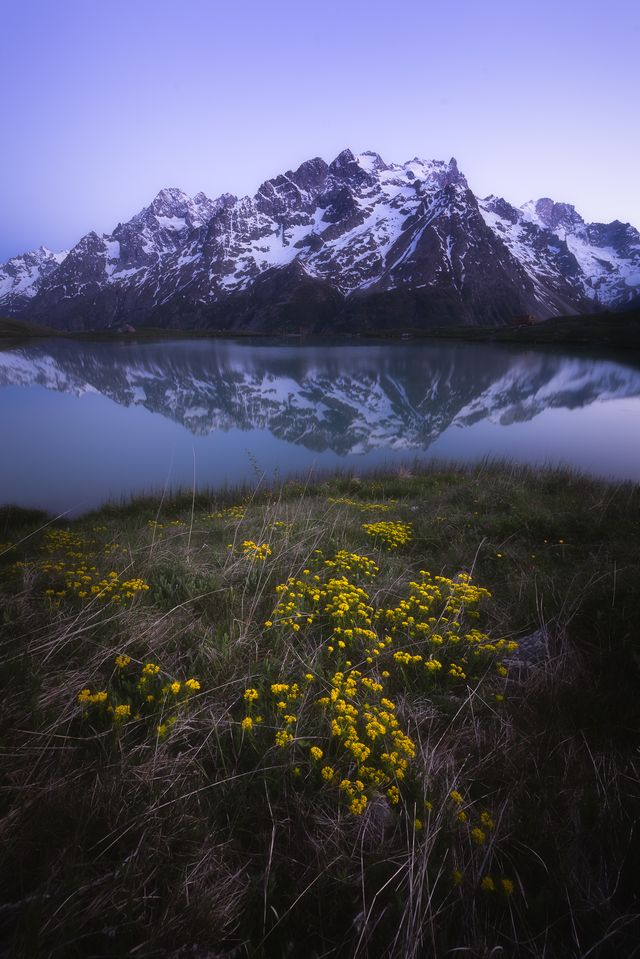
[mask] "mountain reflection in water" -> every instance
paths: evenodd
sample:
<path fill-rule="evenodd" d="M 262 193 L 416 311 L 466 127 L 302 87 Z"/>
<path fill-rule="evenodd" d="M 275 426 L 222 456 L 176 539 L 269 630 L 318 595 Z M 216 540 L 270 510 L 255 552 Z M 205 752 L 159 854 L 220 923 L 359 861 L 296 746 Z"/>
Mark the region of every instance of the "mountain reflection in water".
<path fill-rule="evenodd" d="M 223 340 L 183 340 L 154 343 L 86 343 L 61 340 L 0 351 L 0 426 L 5 462 L 13 464 L 0 472 L 0 502 L 19 501 L 26 494 L 32 502 L 59 509 L 66 500 L 59 496 L 67 482 L 69 505 L 75 509 L 78 495 L 91 506 L 110 496 L 192 481 L 194 456 L 198 484 L 209 487 L 250 478 L 250 453 L 267 472 L 277 469 L 281 475 L 311 468 L 392 463 L 427 453 L 470 460 L 486 455 L 509 455 L 532 462 L 560 459 L 595 472 L 640 479 L 640 463 L 629 457 L 629 446 L 640 433 L 640 370 L 624 363 L 550 351 L 475 344 L 418 342 L 346 345 L 299 345 Z M 27 480 L 19 464 L 39 467 L 59 494 L 49 496 Z M 579 455 L 571 451 L 576 429 L 592 447 Z M 102 480 L 94 482 L 96 459 L 104 468 Z M 66 396 L 63 402 L 52 401 L 52 391 Z M 77 481 L 86 474 L 84 490 Z"/>

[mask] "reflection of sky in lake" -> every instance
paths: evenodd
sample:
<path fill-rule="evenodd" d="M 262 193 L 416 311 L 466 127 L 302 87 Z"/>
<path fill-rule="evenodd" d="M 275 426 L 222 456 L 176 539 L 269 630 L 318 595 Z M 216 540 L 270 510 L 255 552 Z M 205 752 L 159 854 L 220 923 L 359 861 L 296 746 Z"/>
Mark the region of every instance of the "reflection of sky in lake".
<path fill-rule="evenodd" d="M 328 451 L 316 454 L 301 446 L 278 439 L 263 429 L 247 430 L 233 429 L 204 436 L 192 436 L 181 426 L 139 407 L 124 408 L 95 393 L 78 398 L 63 394 L 43 395 L 43 387 L 7 389 L 2 405 L 15 417 L 13 431 L 30 438 L 19 454 L 7 457 L 0 475 L 0 501 L 42 506 L 52 511 L 82 512 L 109 499 L 118 500 L 134 492 L 154 492 L 162 488 L 192 487 L 194 471 L 198 488 L 213 488 L 245 482 L 255 484 L 257 468 L 269 477 L 300 475 L 343 467 L 356 468 L 404 462 L 415 457 L 381 448 L 355 458 Z M 50 417 L 65 425 L 52 434 Z M 5 422 L 0 425 L 0 443 L 6 444 Z M 47 419 L 41 416 L 44 401 L 47 408 Z"/>
<path fill-rule="evenodd" d="M 80 344 L 67 341 L 0 351 L 0 501 L 80 512 L 107 500 L 125 498 L 134 493 L 193 486 L 204 489 L 255 481 L 258 472 L 284 477 L 345 467 L 358 470 L 434 458 L 473 461 L 489 456 L 536 464 L 561 462 L 598 475 L 640 480 L 640 371 L 626 364 L 549 351 L 472 344 L 364 344 L 353 347 L 273 345 L 208 341 L 150 344 Z"/>
<path fill-rule="evenodd" d="M 437 458 L 471 461 L 488 456 L 511 459 L 523 463 L 563 463 L 598 476 L 640 480 L 640 397 L 595 401 L 583 409 L 544 409 L 532 420 L 506 426 L 485 420 L 468 427 L 450 426 L 432 445 L 428 453 Z"/>

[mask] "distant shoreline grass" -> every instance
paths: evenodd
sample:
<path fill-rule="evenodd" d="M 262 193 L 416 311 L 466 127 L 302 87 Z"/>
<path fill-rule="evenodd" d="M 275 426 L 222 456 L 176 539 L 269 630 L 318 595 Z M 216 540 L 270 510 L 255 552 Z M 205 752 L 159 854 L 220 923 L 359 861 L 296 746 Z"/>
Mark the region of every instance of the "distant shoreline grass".
<path fill-rule="evenodd" d="M 418 957 L 430 955 L 577 957 L 632 955 L 638 940 L 637 762 L 640 595 L 640 485 L 603 483 L 561 471 L 487 465 L 287 483 L 277 488 L 147 499 L 105 507 L 71 522 L 54 522 L 41 513 L 0 507 L 0 636 L 3 851 L 0 941 L 9 954 L 24 957 L 219 956 Z"/>
<path fill-rule="evenodd" d="M 91 342 L 114 341 L 130 342 L 175 339 L 261 339 L 268 340 L 321 341 L 326 338 L 353 340 L 365 339 L 400 340 L 407 338 L 426 340 L 446 340 L 533 345 L 597 346 L 613 349 L 621 348 L 635 350 L 640 349 L 640 310 L 635 309 L 622 312 L 553 317 L 530 326 L 486 326 L 478 325 L 411 328 L 341 330 L 326 334 L 301 333 L 299 328 L 284 328 L 271 332 L 242 330 L 194 329 L 176 329 L 163 327 L 141 326 L 130 332 L 118 330 L 80 331 L 59 331 L 17 320 L 0 318 L 0 343 L 8 344 L 26 339 L 59 338 Z"/>

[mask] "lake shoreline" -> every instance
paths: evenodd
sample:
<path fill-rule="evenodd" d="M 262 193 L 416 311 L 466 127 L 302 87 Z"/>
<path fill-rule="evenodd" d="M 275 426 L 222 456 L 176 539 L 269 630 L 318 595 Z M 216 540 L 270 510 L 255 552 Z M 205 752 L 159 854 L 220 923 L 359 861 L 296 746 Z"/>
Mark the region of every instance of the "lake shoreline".
<path fill-rule="evenodd" d="M 0 342 L 50 338 L 59 338 L 93 342 L 108 341 L 129 342 L 178 339 L 243 339 L 286 340 L 290 342 L 341 340 L 349 342 L 382 340 L 391 341 L 411 339 L 455 340 L 469 342 L 509 343 L 539 345 L 555 344 L 577 346 L 597 346 L 640 350 L 640 309 L 620 312 L 556 317 L 529 325 L 477 326 L 453 326 L 383 330 L 339 331 L 321 334 L 306 332 L 281 330 L 276 332 L 245 330 L 218 330 L 194 328 L 185 330 L 142 326 L 133 330 L 69 331 L 54 330 L 16 320 L 0 320 Z"/>
<path fill-rule="evenodd" d="M 38 507 L 22 506 L 10 501 L 0 504 L 0 540 L 2 522 L 17 523 L 36 521 L 39 527 L 59 523 L 72 525 L 101 520 L 106 517 L 114 521 L 120 518 L 126 523 L 130 517 L 167 510 L 203 509 L 238 502 L 270 502 L 293 495 L 318 496 L 331 489 L 347 486 L 355 489 L 373 487 L 389 490 L 394 486 L 412 488 L 412 484 L 429 486 L 432 481 L 440 486 L 447 479 L 452 482 L 472 485 L 482 476 L 515 477 L 517 481 L 534 488 L 542 482 L 567 482 L 572 486 L 597 489 L 602 492 L 623 490 L 640 492 L 640 479 L 595 476 L 587 471 L 560 464 L 535 465 L 519 463 L 504 457 L 487 457 L 479 462 L 468 462 L 418 459 L 395 467 L 375 466 L 362 470 L 345 467 L 293 474 L 283 479 L 274 479 L 258 473 L 252 480 L 215 486 L 196 488 L 186 485 L 145 490 L 107 499 L 102 503 L 90 506 L 81 513 L 70 515 Z"/>
<path fill-rule="evenodd" d="M 612 955 L 626 955 L 636 941 L 636 862 L 628 841 L 635 813 L 632 776 L 640 719 L 637 696 L 637 639 L 630 625 L 640 621 L 640 484 L 604 484 L 567 471 L 520 468 L 507 463 L 288 482 L 271 487 L 142 499 L 102 508 L 69 523 L 32 512 L 0 508 L 1 667 L 7 692 L 0 705 L 6 769 L 7 845 L 2 869 L 6 900 L 11 904 L 2 940 L 18 954 L 44 954 L 82 934 L 82 949 L 109 957 L 136 950 L 168 959 L 178 948 L 243 950 L 246 955 L 355 953 L 364 893 L 375 954 L 387 955 L 400 927 L 440 955 L 486 941 L 514 956 L 571 955 L 578 935 L 583 953 L 612 931 Z M 183 878 L 199 870 L 185 897 Z"/>
<path fill-rule="evenodd" d="M 467 462 L 507 459 L 532 464 L 563 464 L 596 475 L 640 480 L 640 448 L 633 442 L 640 420 L 640 370 L 635 353 L 603 349 L 485 343 L 481 348 L 453 339 L 293 341 L 278 339 L 197 339 L 88 342 L 69 338 L 33 341 L 0 352 L 0 440 L 6 460 L 0 479 L 0 500 L 79 514 L 110 498 L 163 487 L 217 488 L 296 475 L 324 475 L 345 468 L 365 473 L 386 467 L 413 469 L 416 461 Z"/>

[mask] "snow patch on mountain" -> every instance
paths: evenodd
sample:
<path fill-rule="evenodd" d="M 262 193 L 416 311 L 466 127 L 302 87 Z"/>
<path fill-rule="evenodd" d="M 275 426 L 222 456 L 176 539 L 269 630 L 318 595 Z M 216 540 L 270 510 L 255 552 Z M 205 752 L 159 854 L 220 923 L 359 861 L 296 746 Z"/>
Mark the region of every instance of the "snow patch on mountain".
<path fill-rule="evenodd" d="M 578 263 L 581 272 L 580 283 L 585 294 L 607 306 L 623 305 L 626 299 L 630 299 L 640 284 L 640 233 L 630 225 L 614 221 L 610 224 L 586 223 L 571 204 L 556 203 L 547 197 L 536 201 L 528 201 L 521 208 L 525 221 L 543 229 L 550 230 L 563 241 Z"/>
<path fill-rule="evenodd" d="M 42 245 L 38 250 L 20 255 L 12 258 L 0 267 L 0 307 L 8 311 L 23 300 L 28 300 L 35 296 L 38 291 L 42 279 L 57 268 L 66 258 L 68 251 L 53 252 Z"/>

